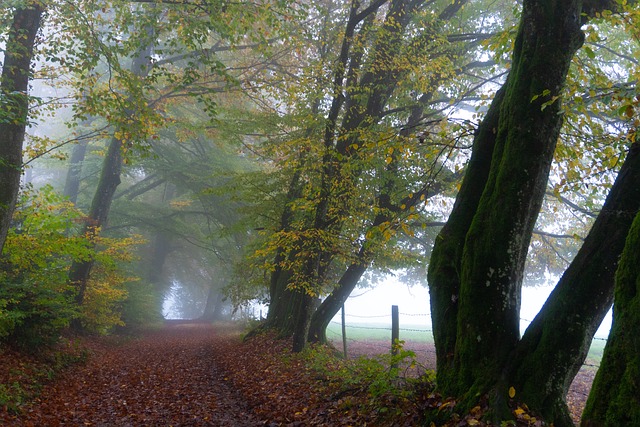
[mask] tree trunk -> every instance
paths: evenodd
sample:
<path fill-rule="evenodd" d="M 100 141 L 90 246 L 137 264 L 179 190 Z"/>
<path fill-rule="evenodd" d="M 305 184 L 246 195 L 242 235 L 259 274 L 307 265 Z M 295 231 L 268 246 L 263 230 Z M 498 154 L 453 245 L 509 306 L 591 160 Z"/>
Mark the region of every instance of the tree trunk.
<path fill-rule="evenodd" d="M 640 285 L 640 214 L 638 214 L 629 233 L 616 275 L 612 328 L 605 349 L 601 364 L 594 381 L 583 415 L 581 426 L 586 427 L 602 427 L 635 426 L 640 425 L 640 357 Z"/>
<path fill-rule="evenodd" d="M 438 236 L 429 271 L 432 311 L 438 361 L 438 387 L 446 394 L 462 397 L 462 406 L 476 402 L 480 395 L 489 394 L 494 422 L 511 417 L 508 404 L 510 386 L 516 390 L 517 398 L 558 426 L 571 425 L 563 400 L 566 389 L 582 361 L 594 332 L 607 309 L 606 284 L 613 270 L 630 220 L 615 219 L 604 210 L 590 240 L 599 244 L 585 243 L 583 256 L 578 256 L 521 342 L 519 338 L 519 313 L 523 266 L 534 224 L 540 208 L 561 123 L 560 94 L 572 57 L 583 41 L 581 26 L 581 1 L 526 0 L 515 44 L 511 71 L 475 138 L 473 158 L 468 170 L 474 179 L 466 176 L 449 223 Z M 615 208 L 636 213 L 638 193 L 634 146 L 607 203 Z M 487 175 L 488 155 L 492 156 Z"/>
<path fill-rule="evenodd" d="M 281 337 L 285 337 L 293 335 L 293 320 L 291 311 L 291 307 L 300 304 L 295 300 L 299 300 L 303 297 L 299 292 L 289 289 L 289 282 L 292 275 L 291 271 L 282 267 L 282 263 L 288 258 L 293 259 L 296 255 L 295 251 L 287 255 L 282 248 L 278 248 L 274 261 L 275 267 L 270 276 L 269 299 L 269 308 L 265 325 L 266 327 L 276 329 Z M 286 197 L 286 201 L 280 219 L 279 229 L 284 232 L 291 231 L 294 214 L 291 208 L 291 203 L 301 196 L 302 190 L 301 174 L 300 170 L 296 170 L 291 179 Z"/>
<path fill-rule="evenodd" d="M 83 230 L 83 234 L 87 234 L 91 238 L 95 237 L 100 232 L 100 228 L 105 226 L 107 222 L 107 218 L 113 196 L 117 187 L 120 183 L 120 177 L 122 166 L 122 141 L 114 137 L 111 139 L 105 159 L 103 163 L 101 176 L 91 206 L 90 211 Z M 94 263 L 93 259 L 77 260 L 72 263 L 69 273 L 69 280 L 76 290 L 75 300 L 78 305 L 82 305 L 90 273 Z"/>
<path fill-rule="evenodd" d="M 303 297 L 302 293 L 288 288 L 292 274 L 288 269 L 277 268 L 272 274 L 271 279 L 269 308 L 265 327 L 277 330 L 280 337 L 290 337 L 294 331 L 294 308 L 300 305 Z"/>
<path fill-rule="evenodd" d="M 114 135 L 110 141 L 103 164 L 100 178 L 83 231 L 83 233 L 91 237 L 97 235 L 102 227 L 106 226 L 108 216 L 116 189 L 120 183 L 120 179 L 123 163 L 122 152 L 124 141 Z M 94 262 L 93 259 L 73 261 L 69 271 L 69 281 L 76 289 L 75 300 L 79 307 L 83 303 L 87 285 Z M 131 66 L 132 73 L 141 78 L 145 77 L 148 73 L 151 61 L 152 44 L 150 40 L 147 45 L 141 47 Z M 133 115 L 133 111 L 127 111 L 128 114 Z M 77 321 L 74 327 L 78 327 Z"/>
<path fill-rule="evenodd" d="M 614 275 L 633 219 L 640 206 L 640 143 L 635 143 L 631 148 L 614 184 L 584 243 L 541 310 L 528 328 L 511 359 L 512 363 L 505 376 L 509 378 L 509 385 L 516 389 L 519 397 L 531 408 L 537 408 L 547 421 L 554 422 L 556 426 L 572 425 L 564 399 L 570 385 L 585 359 L 594 335 L 610 307 L 613 299 Z"/>
<path fill-rule="evenodd" d="M 208 321 L 212 321 L 219 320 L 222 314 L 221 309 L 224 298 L 224 294 L 212 283 L 209 289 L 205 306 L 202 316 L 201 315 L 200 320 Z"/>
<path fill-rule="evenodd" d="M 333 318 L 343 306 L 344 303 L 351 293 L 368 267 L 368 263 L 365 259 L 365 250 L 363 246 L 358 254 L 358 261 L 351 264 L 341 277 L 337 285 L 332 292 L 325 299 L 311 317 L 308 338 L 309 342 L 327 343 L 326 329 Z"/>
<path fill-rule="evenodd" d="M 455 375 L 457 392 L 485 392 L 488 384 L 494 381 L 520 338 L 519 324 L 520 296 L 525 261 L 532 233 L 543 199 L 562 120 L 559 97 L 573 56 L 582 43 L 583 35 L 580 29 L 580 1 L 548 1 L 533 0 L 524 2 L 522 18 L 513 56 L 513 65 L 505 86 L 505 95 L 502 102 L 492 163 L 486 185 L 465 240 L 461 266 L 461 279 L 455 359 Z"/>
<path fill-rule="evenodd" d="M 22 150 L 28 118 L 28 89 L 31 63 L 34 53 L 35 38 L 40 26 L 43 12 L 43 8 L 40 2 L 35 2 L 28 7 L 15 9 L 4 52 L 4 61 L 0 78 L 0 99 L 2 106 L 0 113 L 0 184 L 0 241 L 0 254 L 2 251 L 11 222 L 19 190 L 22 170 Z"/>
<path fill-rule="evenodd" d="M 454 380 L 455 368 L 453 364 L 457 334 L 458 301 L 460 296 L 460 268 L 465 239 L 488 177 L 498 125 L 500 109 L 504 95 L 504 88 L 497 92 L 488 112 L 476 133 L 471 157 L 459 192 L 448 220 L 436 239 L 430 258 L 428 273 L 430 300 L 437 365 L 436 373 L 440 389 L 446 395 L 455 395 L 457 391 Z"/>
<path fill-rule="evenodd" d="M 80 142 L 74 146 L 72 152 L 69 163 L 69 166 L 65 182 L 63 193 L 72 203 L 76 204 L 79 192 L 82 168 L 82 164 L 84 160 L 88 144 L 87 140 Z"/>
<path fill-rule="evenodd" d="M 488 391 L 500 376 L 501 371 L 519 340 L 520 293 L 524 264 L 531 235 L 542 201 L 561 123 L 559 96 L 573 55 L 580 46 L 583 38 L 580 28 L 580 2 L 540 1 L 525 1 L 513 55 L 513 64 L 506 82 L 494 100 L 487 116 L 475 137 L 473 157 L 450 219 L 438 237 L 431 258 L 429 273 L 432 313 L 438 361 L 438 385 L 445 394 L 474 396 Z"/>

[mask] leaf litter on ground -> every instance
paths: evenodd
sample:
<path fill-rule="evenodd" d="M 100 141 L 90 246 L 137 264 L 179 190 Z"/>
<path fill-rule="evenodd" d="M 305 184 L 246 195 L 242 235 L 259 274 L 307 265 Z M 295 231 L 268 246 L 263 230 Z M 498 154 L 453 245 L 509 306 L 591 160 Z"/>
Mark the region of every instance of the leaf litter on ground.
<path fill-rule="evenodd" d="M 481 420 L 486 408 L 479 405 L 463 417 L 454 413 L 455 401 L 434 394 L 430 381 L 399 381 L 387 384 L 388 378 L 382 378 L 380 384 L 372 384 L 381 374 L 349 374 L 350 370 L 376 369 L 372 362 L 345 361 L 335 357 L 332 350 L 316 349 L 300 354 L 290 353 L 291 341 L 278 339 L 270 332 L 259 334 L 243 342 L 238 325 L 189 322 L 168 322 L 164 327 L 131 339 L 98 338 L 82 339 L 82 345 L 89 355 L 85 363 L 68 367 L 51 380 L 31 375 L 44 386 L 34 386 L 17 405 L 0 409 L 0 425 L 17 426 L 47 426 L 70 425 L 77 426 L 228 426 L 407 426 L 422 425 L 424 413 L 436 411 L 446 415 L 443 426 L 485 425 Z M 18 355 L 6 349 L 0 353 L 0 384 L 11 384 L 10 373 L 20 371 L 15 366 L 25 361 Z M 518 425 L 539 425 L 533 416 L 518 408 Z M 33 360 L 28 366 L 47 366 Z"/>

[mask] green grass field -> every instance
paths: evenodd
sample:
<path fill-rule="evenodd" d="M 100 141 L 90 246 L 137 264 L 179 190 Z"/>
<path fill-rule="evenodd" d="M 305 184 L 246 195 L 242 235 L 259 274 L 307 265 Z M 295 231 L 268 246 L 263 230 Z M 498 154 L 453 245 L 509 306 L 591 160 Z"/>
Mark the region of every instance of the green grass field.
<path fill-rule="evenodd" d="M 379 323 L 348 323 L 346 329 L 347 339 L 355 341 L 388 341 L 390 344 L 391 336 L 391 326 Z M 433 336 L 428 326 L 417 324 L 401 324 L 399 333 L 400 339 L 408 342 L 429 343 L 433 344 Z M 592 344 L 585 363 L 589 365 L 599 365 L 601 360 L 606 341 L 601 339 L 595 339 Z M 327 337 L 336 342 L 341 340 L 341 324 L 332 322 L 327 329 Z"/>
<path fill-rule="evenodd" d="M 346 330 L 347 338 L 353 340 L 378 340 L 382 341 L 386 340 L 391 341 L 391 327 L 383 324 L 372 324 L 361 323 L 357 324 L 348 324 Z M 401 325 L 399 333 L 401 340 L 407 341 L 433 343 L 433 337 L 429 327 L 417 324 L 405 325 Z M 341 339 L 341 325 L 332 322 L 327 329 L 327 335 L 329 339 Z"/>

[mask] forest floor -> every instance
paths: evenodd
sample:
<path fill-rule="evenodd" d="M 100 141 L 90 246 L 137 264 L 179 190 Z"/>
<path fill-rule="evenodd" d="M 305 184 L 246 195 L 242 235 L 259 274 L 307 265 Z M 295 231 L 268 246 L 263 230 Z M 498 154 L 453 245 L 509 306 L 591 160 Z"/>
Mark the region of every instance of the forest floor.
<path fill-rule="evenodd" d="M 86 361 L 62 369 L 52 379 L 51 360 L 43 361 L 39 358 L 28 358 L 8 350 L 0 351 L 0 407 L 0 426 L 293 426 L 403 426 L 419 425 L 422 413 L 429 408 L 449 408 L 450 404 L 427 390 L 418 398 L 403 398 L 403 394 L 379 392 L 372 398 L 371 389 L 360 383 L 347 384 L 318 366 L 317 361 L 332 363 L 330 357 L 322 358 L 322 351 L 316 351 L 312 364 L 308 355 L 290 355 L 288 341 L 276 340 L 269 334 L 263 334 L 242 343 L 238 326 L 179 322 L 168 322 L 164 327 L 135 338 L 117 338 L 81 339 L 80 346 L 69 341 L 63 354 L 86 355 Z M 592 378 L 583 371 L 574 384 L 569 406 L 577 416 L 581 410 Z M 385 344 L 357 343 L 349 344 L 351 356 L 386 353 Z M 433 363 L 432 349 L 417 347 L 418 360 L 428 366 Z M 478 425 L 464 422 L 467 416 L 447 425 Z"/>

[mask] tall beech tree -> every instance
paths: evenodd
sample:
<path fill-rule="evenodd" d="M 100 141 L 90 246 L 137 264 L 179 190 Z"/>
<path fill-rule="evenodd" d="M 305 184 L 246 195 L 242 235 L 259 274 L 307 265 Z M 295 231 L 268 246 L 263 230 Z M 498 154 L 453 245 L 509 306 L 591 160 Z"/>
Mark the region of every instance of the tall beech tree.
<path fill-rule="evenodd" d="M 127 133 L 126 129 L 119 129 L 114 133 L 107 146 L 107 150 L 98 183 L 83 230 L 83 234 L 92 235 L 99 233 L 101 228 L 106 225 L 108 216 L 116 190 L 121 181 L 121 176 L 124 159 L 123 152 L 126 148 L 128 141 L 125 136 Z M 69 280 L 76 290 L 75 300 L 78 305 L 82 305 L 87 285 L 94 262 L 94 259 L 76 260 L 71 264 L 69 272 Z M 139 79 L 143 79 L 148 75 L 151 64 L 151 56 L 153 45 L 152 39 L 153 33 L 149 31 L 148 38 L 142 42 L 141 48 L 132 62 L 131 73 Z M 131 120 L 137 120 L 136 115 L 140 113 L 133 111 L 129 105 L 125 114 Z"/>
<path fill-rule="evenodd" d="M 13 19 L 8 32 L 4 54 L 4 61 L 2 65 L 2 74 L 0 78 L 0 240 L 0 253 L 2 251 L 15 207 L 20 185 L 20 179 L 22 172 L 22 151 L 29 114 L 29 103 L 28 90 L 36 36 L 39 31 L 44 10 L 42 5 L 39 1 L 25 2 L 24 6 L 17 6 L 13 12 Z"/>
<path fill-rule="evenodd" d="M 432 316 L 437 357 L 438 386 L 443 394 L 462 397 L 462 406 L 470 404 L 483 394 L 490 396 L 495 421 L 509 417 L 508 402 L 513 395 L 556 426 L 573 426 L 564 399 L 570 382 L 583 361 L 594 333 L 610 305 L 613 286 L 613 276 L 626 234 L 640 205 L 639 170 L 637 144 L 632 147 L 602 210 L 577 256 L 524 336 L 520 340 L 519 315 L 524 264 L 533 229 L 543 198 L 562 120 L 562 90 L 572 58 L 583 42 L 581 26 L 588 17 L 613 5 L 609 2 L 553 1 L 529 0 L 523 2 L 523 10 L 514 47 L 511 70 L 475 136 L 472 156 L 450 217 L 437 239 L 431 257 L 429 276 Z"/>
<path fill-rule="evenodd" d="M 396 112 L 398 121 L 407 124 L 406 129 L 422 126 L 423 115 L 440 83 L 455 74 L 451 61 L 455 50 L 438 30 L 461 9 L 465 1 L 455 2 L 446 6 L 417 1 L 396 0 L 383 7 L 383 0 L 365 5 L 351 1 L 344 25 L 345 30 L 335 62 L 332 66 L 331 102 L 324 114 L 324 129 L 320 135 L 310 134 L 307 139 L 314 137 L 322 138 L 313 181 L 299 171 L 293 172 L 276 239 L 294 239 L 276 250 L 270 288 L 270 307 L 266 325 L 279 330 L 282 335 L 293 335 L 295 351 L 304 348 L 313 312 L 315 296 L 330 287 L 336 268 L 344 268 L 344 274 L 335 279 L 336 287 L 314 320 L 312 340 L 323 340 L 325 325 L 351 291 L 371 262 L 374 251 L 384 239 L 372 239 L 375 234 L 382 235 L 382 229 L 392 230 L 400 227 L 398 220 L 426 196 L 433 183 L 428 179 L 422 182 L 423 189 L 393 188 L 392 181 L 394 151 L 402 151 L 419 140 L 416 136 L 389 137 L 399 131 L 386 123 Z M 349 232 L 348 222 L 363 216 L 358 210 L 364 207 L 358 186 L 363 186 L 366 172 L 378 168 L 370 174 L 379 181 L 372 185 L 375 214 L 365 220 L 365 229 Z M 427 63 L 433 61 L 436 66 L 424 76 L 405 62 L 405 55 L 411 55 Z M 412 86 L 426 92 L 407 102 L 408 82 L 415 78 L 421 82 Z M 289 206 L 299 204 L 296 199 L 308 199 L 305 218 L 295 214 Z M 343 242 L 360 239 L 356 235 L 366 233 L 368 237 L 354 253 L 351 247 L 346 250 Z M 374 166 L 376 157 L 388 160 L 388 165 Z M 406 190 L 412 194 L 404 200 L 396 195 Z M 336 267 L 347 258 L 345 267 Z M 390 192 L 395 193 L 395 200 L 391 201 Z"/>

